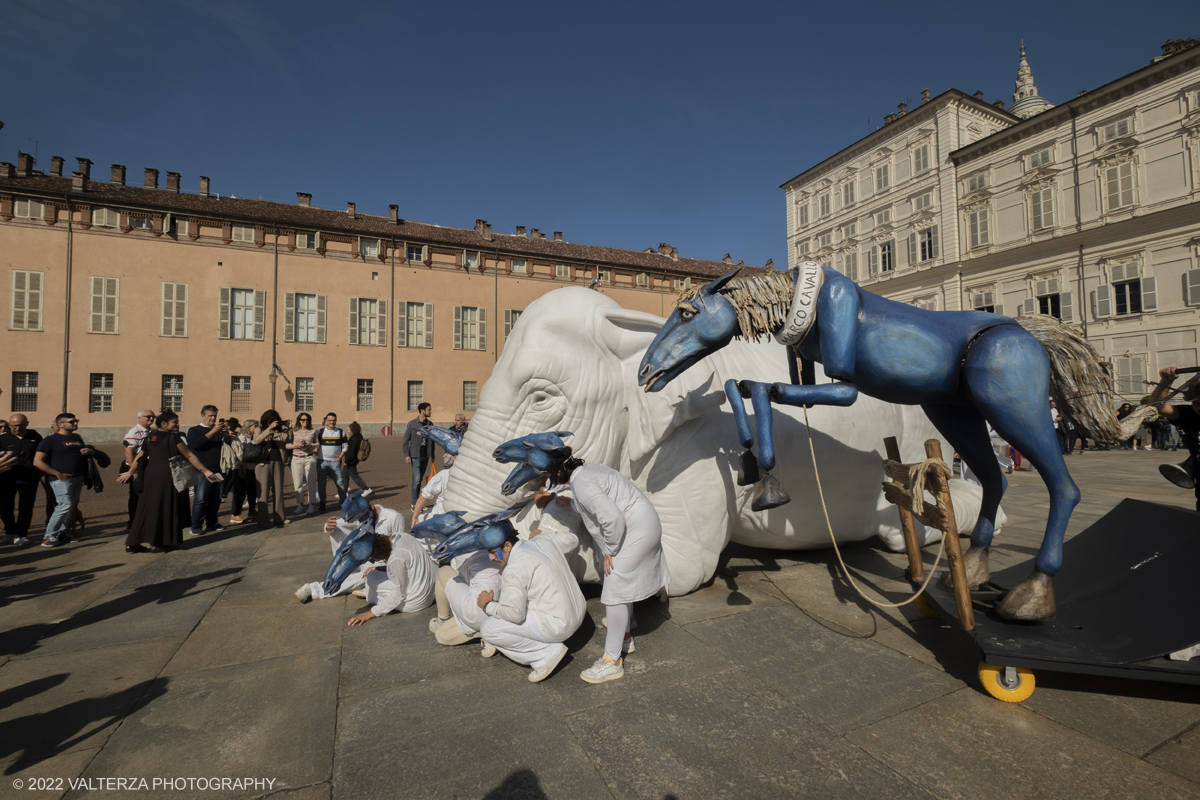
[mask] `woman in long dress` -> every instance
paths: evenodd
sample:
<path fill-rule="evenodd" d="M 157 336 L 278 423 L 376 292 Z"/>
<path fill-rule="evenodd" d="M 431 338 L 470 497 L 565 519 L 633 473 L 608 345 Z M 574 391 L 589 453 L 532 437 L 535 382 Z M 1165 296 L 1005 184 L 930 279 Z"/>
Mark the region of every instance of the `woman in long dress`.
<path fill-rule="evenodd" d="M 549 472 L 552 484 L 570 483 L 574 508 L 581 516 L 588 531 L 604 555 L 604 580 L 601 598 L 607 613 L 607 632 L 604 655 L 580 675 L 588 683 L 600 683 L 621 678 L 623 674 L 623 655 L 635 650 L 631 630 L 633 603 L 654 595 L 669 583 L 669 572 L 661 544 L 661 522 L 652 504 L 629 479 L 604 465 L 584 463 L 581 459 L 572 458 L 567 447 L 567 457 L 555 463 Z"/>
<path fill-rule="evenodd" d="M 139 453 L 129 471 L 118 477 L 118 482 L 124 483 L 141 478 L 144 486 L 126 542 L 126 553 L 164 552 L 178 548 L 182 544 L 183 529 L 190 527 L 191 519 L 187 493 L 175 491 L 169 460 L 174 455 L 182 455 L 209 480 L 214 474 L 202 465 L 185 443 L 178 431 L 179 419 L 175 412 L 166 410 L 156 418 L 156 430 L 148 434 Z"/>

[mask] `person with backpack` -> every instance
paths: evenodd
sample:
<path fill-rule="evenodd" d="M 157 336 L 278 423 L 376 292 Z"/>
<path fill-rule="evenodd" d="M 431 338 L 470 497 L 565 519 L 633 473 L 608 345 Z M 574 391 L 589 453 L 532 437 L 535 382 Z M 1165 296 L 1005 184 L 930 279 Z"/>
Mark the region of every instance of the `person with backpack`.
<path fill-rule="evenodd" d="M 348 488 L 350 480 L 354 482 L 360 490 L 368 488 L 364 480 L 359 476 L 357 468 L 359 463 L 369 458 L 371 449 L 370 442 L 363 436 L 361 426 L 354 420 L 348 426 L 351 435 L 347 443 L 347 447 L 343 463 L 345 484 Z"/>

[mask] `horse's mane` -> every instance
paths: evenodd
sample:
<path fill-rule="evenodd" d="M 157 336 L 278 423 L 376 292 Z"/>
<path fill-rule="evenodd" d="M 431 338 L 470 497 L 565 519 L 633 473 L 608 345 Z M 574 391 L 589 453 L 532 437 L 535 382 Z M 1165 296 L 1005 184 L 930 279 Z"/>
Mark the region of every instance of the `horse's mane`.
<path fill-rule="evenodd" d="M 744 272 L 721 287 L 719 293 L 725 296 L 734 307 L 740 328 L 737 337 L 757 341 L 760 337 L 767 336 L 783 325 L 792 300 L 796 274 L 793 270 L 784 271 L 763 269 L 752 273 Z M 698 313 L 697 300 L 702 306 L 704 299 L 700 287 L 682 291 L 675 307 Z"/>

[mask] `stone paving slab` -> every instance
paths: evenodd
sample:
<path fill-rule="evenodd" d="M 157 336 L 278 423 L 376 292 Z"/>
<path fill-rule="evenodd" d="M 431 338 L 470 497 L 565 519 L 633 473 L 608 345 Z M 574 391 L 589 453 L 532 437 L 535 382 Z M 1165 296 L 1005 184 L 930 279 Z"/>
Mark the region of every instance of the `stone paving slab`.
<path fill-rule="evenodd" d="M 964 689 L 849 733 L 846 738 L 938 797 L 957 798 L 985 797 L 996 800 L 1031 798 L 1065 798 L 1122 797 L 1143 799 L 1200 797 L 1200 787 L 1152 764 L 1100 743 L 1020 706 L 996 702 L 972 688 Z"/>
<path fill-rule="evenodd" d="M 1185 733 L 1166 742 L 1145 758 L 1148 762 L 1174 773 L 1200 786 L 1200 726 L 1194 726 Z"/>
<path fill-rule="evenodd" d="M 40 800 L 52 798 L 56 800 L 63 797 L 69 789 L 71 780 L 76 780 L 100 751 L 100 747 L 73 750 L 43 759 L 18 761 L 14 755 L 2 760 L 4 777 L 0 781 L 0 796 L 13 798 L 24 797 L 35 797 Z M 30 786 L 47 786 L 44 790 L 31 790 Z M 22 785 L 19 790 L 13 781 L 22 780 Z"/>

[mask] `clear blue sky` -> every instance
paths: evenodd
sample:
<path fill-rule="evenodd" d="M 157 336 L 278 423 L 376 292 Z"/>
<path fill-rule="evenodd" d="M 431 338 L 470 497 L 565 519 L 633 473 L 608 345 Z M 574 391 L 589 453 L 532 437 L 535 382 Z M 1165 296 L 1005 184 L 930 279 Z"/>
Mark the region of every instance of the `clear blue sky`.
<path fill-rule="evenodd" d="M 0 70 L 6 85 L 0 100 L 0 160 L 15 162 L 17 150 L 39 153 L 39 168 L 48 170 L 50 155 L 92 158 L 94 175 L 106 180 L 110 163 L 126 164 L 131 182 L 140 183 L 144 166 L 181 173 L 186 192 L 205 174 L 219 193 L 295 202 L 295 191 L 311 192 L 314 205 L 383 214 L 396 202 L 403 218 L 468 229 L 479 216 L 506 233 L 518 225 L 563 232 L 568 241 L 641 249 L 669 241 L 688 257 L 784 263 L 786 231 L 781 183 L 861 137 L 902 101 L 954 88 L 1010 103 L 1022 37 L 1040 92 L 1056 104 L 1148 64 L 1165 40 L 1200 36 L 1200 2 L 1163 0 L 1136 7 L 1111 2 L 901 3 L 452 3 L 174 2 L 4 2 L 0 2 Z"/>

